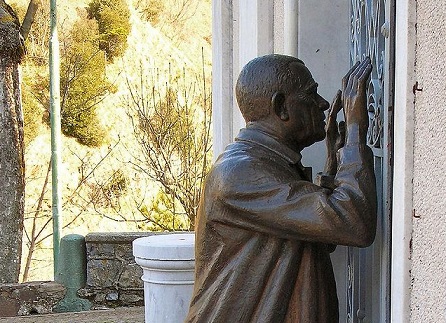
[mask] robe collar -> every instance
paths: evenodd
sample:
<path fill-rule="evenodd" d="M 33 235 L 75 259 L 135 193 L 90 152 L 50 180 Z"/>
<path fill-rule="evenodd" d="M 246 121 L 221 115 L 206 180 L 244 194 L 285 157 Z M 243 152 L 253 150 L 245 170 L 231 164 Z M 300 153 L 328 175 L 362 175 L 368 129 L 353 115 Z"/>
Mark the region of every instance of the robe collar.
<path fill-rule="evenodd" d="M 294 151 L 278 141 L 270 135 L 258 129 L 250 128 L 242 128 L 235 140 L 238 141 L 246 141 L 258 144 L 274 152 L 286 160 L 291 164 L 297 165 L 301 165 L 302 155 L 298 152 Z"/>

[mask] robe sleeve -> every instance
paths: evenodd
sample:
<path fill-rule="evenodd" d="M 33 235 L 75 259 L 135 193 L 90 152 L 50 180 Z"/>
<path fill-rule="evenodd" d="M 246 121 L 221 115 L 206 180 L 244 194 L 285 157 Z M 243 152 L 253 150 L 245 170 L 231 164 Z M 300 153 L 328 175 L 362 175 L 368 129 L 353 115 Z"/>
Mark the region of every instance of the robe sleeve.
<path fill-rule="evenodd" d="M 214 223 L 234 226 L 283 238 L 363 247 L 372 244 L 376 229 L 376 187 L 373 169 L 373 155 L 369 147 L 360 145 L 343 147 L 340 151 L 339 167 L 334 180 L 333 189 L 327 189 L 291 175 L 286 167 L 245 159 L 237 162 L 235 167 L 224 167 L 210 184 L 213 195 L 211 201 L 206 205 L 208 220 Z"/>

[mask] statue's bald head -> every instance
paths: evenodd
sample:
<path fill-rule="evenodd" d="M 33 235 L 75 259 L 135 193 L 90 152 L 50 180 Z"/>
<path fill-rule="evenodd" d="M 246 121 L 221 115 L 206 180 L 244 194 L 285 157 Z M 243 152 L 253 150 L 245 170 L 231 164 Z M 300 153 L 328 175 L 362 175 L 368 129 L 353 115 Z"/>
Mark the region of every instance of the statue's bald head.
<path fill-rule="evenodd" d="M 309 72 L 302 61 L 294 57 L 283 55 L 272 54 L 259 57 L 252 60 L 245 65 L 238 78 L 235 89 L 236 93 L 236 98 L 241 112 L 246 122 L 255 121 L 260 120 L 268 115 L 272 97 L 274 93 L 281 92 L 287 95 L 291 88 L 299 89 L 304 86 L 301 81 L 301 77 L 308 75 Z M 299 68 L 290 69 L 290 65 L 295 65 Z"/>

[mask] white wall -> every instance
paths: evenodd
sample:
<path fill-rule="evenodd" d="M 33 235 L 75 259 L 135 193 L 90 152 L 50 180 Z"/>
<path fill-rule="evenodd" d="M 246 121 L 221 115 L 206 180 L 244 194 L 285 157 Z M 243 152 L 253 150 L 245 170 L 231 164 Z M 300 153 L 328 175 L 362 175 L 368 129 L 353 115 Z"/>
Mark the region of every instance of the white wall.
<path fill-rule="evenodd" d="M 417 0 L 417 4 L 416 67 L 415 71 L 419 90 L 415 91 L 414 136 L 413 210 L 414 214 L 412 240 L 412 265 L 411 322 L 446 322 L 446 170 L 446 30 L 446 5 L 444 1 L 426 0 Z"/>
<path fill-rule="evenodd" d="M 336 92 L 341 86 L 341 79 L 349 69 L 350 65 L 349 40 L 350 24 L 349 5 L 349 1 L 338 1 L 334 3 L 332 0 L 308 1 L 300 0 L 298 10 L 299 14 L 298 35 L 298 57 L 303 60 L 313 75 L 314 80 L 319 83 L 318 91 L 327 101 L 331 102 Z M 303 151 L 303 163 L 304 165 L 313 167 L 313 176 L 317 172 L 322 171 L 325 163 L 325 158 L 326 154 L 324 141 L 309 147 Z"/>

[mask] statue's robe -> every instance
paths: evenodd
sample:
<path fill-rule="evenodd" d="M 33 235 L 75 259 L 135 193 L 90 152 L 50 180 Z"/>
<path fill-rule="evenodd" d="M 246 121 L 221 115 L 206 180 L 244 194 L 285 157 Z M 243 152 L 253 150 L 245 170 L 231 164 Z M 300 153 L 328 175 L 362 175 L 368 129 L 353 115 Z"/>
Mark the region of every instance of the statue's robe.
<path fill-rule="evenodd" d="M 230 144 L 216 162 L 206 180 L 196 226 L 196 277 L 190 309 L 186 322 L 215 323 L 231 323 L 254 322 L 264 323 L 295 322 L 338 322 L 338 303 L 330 253 L 336 245 L 367 246 L 373 242 L 376 226 L 376 196 L 372 154 L 368 146 L 354 145 L 340 150 L 338 171 L 331 190 L 309 182 L 301 168 L 301 155 L 256 129 L 243 129 L 234 143 Z"/>

